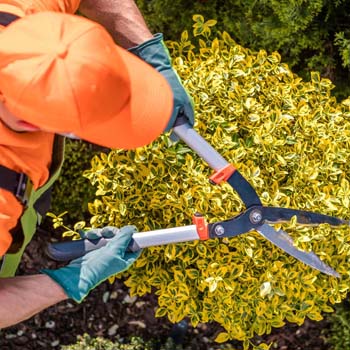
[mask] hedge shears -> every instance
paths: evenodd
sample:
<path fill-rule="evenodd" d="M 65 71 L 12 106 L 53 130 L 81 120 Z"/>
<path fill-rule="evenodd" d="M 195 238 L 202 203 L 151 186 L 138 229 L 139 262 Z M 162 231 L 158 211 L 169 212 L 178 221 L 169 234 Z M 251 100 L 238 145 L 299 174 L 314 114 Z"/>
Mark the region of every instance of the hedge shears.
<path fill-rule="evenodd" d="M 163 229 L 145 232 L 134 233 L 129 248 L 132 252 L 146 247 L 198 240 L 204 240 L 215 238 L 232 237 L 252 231 L 257 232 L 285 252 L 309 266 L 331 276 L 341 277 L 336 271 L 321 260 L 315 253 L 302 251 L 294 246 L 292 237 L 281 229 L 277 230 L 271 225 L 290 221 L 294 216 L 298 224 L 316 226 L 322 224 L 328 224 L 335 227 L 345 225 L 349 226 L 349 221 L 334 217 L 313 212 L 301 210 L 277 207 L 263 206 L 261 201 L 253 187 L 232 164 L 228 162 L 205 140 L 187 123 L 184 117 L 179 117 L 173 129 L 173 133 L 201 157 L 216 172 L 209 178 L 212 183 L 217 184 L 226 181 L 239 195 L 246 207 L 245 211 L 230 219 L 213 223 L 207 223 L 203 215 L 195 214 L 193 218 L 193 225 Z M 68 261 L 81 256 L 108 243 L 108 238 L 100 238 L 96 239 L 82 239 L 70 241 L 52 243 L 48 245 L 47 253 L 53 259 L 59 261 Z"/>

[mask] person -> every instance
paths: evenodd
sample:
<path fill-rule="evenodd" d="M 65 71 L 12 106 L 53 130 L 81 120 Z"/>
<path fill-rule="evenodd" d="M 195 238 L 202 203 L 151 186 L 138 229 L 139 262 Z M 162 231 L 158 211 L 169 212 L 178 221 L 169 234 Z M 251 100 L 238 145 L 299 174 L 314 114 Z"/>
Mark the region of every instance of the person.
<path fill-rule="evenodd" d="M 66 266 L 53 270 L 44 269 L 36 275 L 14 276 L 25 247 L 35 233 L 37 223 L 47 210 L 46 199 L 52 181 L 58 176 L 62 158 L 63 136 L 79 138 L 105 147 L 131 149 L 150 143 L 162 133 L 172 128 L 179 114 L 185 115 L 193 126 L 194 120 L 192 102 L 173 68 L 161 34 L 152 35 L 134 1 L 130 0 L 8 0 L 0 2 L 0 22 L 2 26 L 0 38 L 0 258 L 0 329 L 22 321 L 48 307 L 68 298 L 81 302 L 90 291 L 109 277 L 129 268 L 141 253 L 128 252 L 127 247 L 136 229 L 134 226 L 99 228 L 86 233 L 86 239 L 98 236 L 113 237 L 107 245 L 71 262 Z M 77 9 L 83 16 L 75 15 Z"/>

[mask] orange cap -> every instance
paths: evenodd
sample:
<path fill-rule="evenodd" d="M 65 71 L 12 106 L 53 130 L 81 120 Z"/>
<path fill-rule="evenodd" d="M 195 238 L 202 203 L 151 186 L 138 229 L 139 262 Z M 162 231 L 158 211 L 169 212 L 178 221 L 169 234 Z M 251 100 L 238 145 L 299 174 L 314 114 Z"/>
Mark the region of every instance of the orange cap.
<path fill-rule="evenodd" d="M 44 11 L 51 11 L 67 13 L 74 14 L 78 9 L 80 5 L 81 0 L 1 0 L 0 5 L 0 10 L 3 11 L 18 15 L 18 16 L 22 17 L 22 16 Z"/>
<path fill-rule="evenodd" d="M 37 126 L 46 131 L 57 133 L 72 133 L 83 139 L 106 147 L 130 149 L 145 145 L 151 142 L 165 130 L 173 109 L 173 96 L 172 91 L 165 78 L 148 64 L 114 43 L 112 38 L 102 26 L 85 18 L 72 15 L 52 12 L 42 12 L 26 16 L 14 22 L 4 29 L 0 36 L 0 93 L 7 108 L 17 117 Z"/>

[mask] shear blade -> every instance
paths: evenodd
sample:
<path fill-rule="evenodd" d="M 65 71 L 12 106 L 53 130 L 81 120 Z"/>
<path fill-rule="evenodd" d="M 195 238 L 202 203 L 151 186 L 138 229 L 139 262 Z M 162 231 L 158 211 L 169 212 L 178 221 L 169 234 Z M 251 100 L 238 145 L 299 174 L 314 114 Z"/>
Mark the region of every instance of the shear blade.
<path fill-rule="evenodd" d="M 273 223 L 288 222 L 295 216 L 299 224 L 310 226 L 317 226 L 321 224 L 328 224 L 333 227 L 338 227 L 344 225 L 350 226 L 349 220 L 345 220 L 335 217 L 317 213 L 308 211 L 287 208 L 273 207 L 263 207 L 263 214 L 265 223 Z"/>
<path fill-rule="evenodd" d="M 305 252 L 298 249 L 294 246 L 292 238 L 288 234 L 282 230 L 277 231 L 271 226 L 267 224 L 264 224 L 254 229 L 258 232 L 271 242 L 286 252 L 300 261 L 328 275 L 340 278 L 340 276 L 336 271 L 319 259 L 319 257 L 315 253 L 311 252 Z"/>

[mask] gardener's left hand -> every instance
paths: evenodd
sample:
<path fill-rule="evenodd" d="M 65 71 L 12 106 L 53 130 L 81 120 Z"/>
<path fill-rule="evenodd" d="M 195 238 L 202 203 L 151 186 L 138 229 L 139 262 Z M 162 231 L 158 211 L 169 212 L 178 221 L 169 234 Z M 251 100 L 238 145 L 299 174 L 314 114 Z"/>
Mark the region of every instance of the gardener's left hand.
<path fill-rule="evenodd" d="M 63 288 L 68 297 L 73 299 L 77 302 L 81 302 L 88 294 L 91 290 L 110 277 L 128 269 L 139 256 L 142 251 L 134 252 L 128 252 L 128 246 L 132 238 L 133 233 L 138 232 L 134 226 L 125 226 L 120 229 L 113 227 L 106 227 L 102 229 L 97 229 L 85 232 L 85 239 L 95 239 L 100 237 L 111 238 L 106 246 L 90 252 L 83 256 L 72 261 L 67 266 L 54 270 L 45 269 L 42 272 L 51 278 Z"/>

